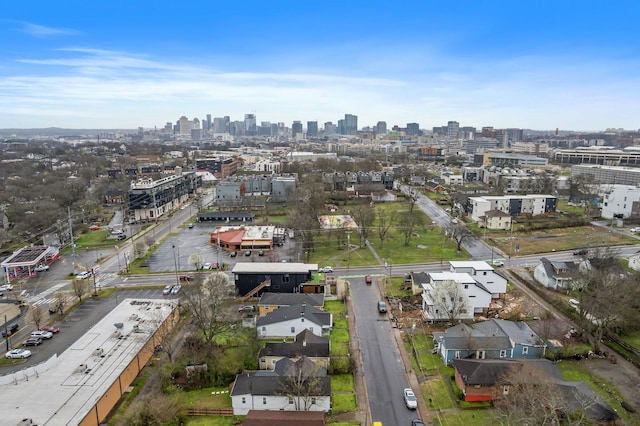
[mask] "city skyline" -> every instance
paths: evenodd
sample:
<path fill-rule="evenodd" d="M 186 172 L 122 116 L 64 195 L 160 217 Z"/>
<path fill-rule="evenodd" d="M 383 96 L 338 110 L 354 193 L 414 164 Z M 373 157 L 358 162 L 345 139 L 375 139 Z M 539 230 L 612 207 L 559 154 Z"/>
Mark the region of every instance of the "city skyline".
<path fill-rule="evenodd" d="M 195 1 L 182 9 L 172 2 L 139 2 L 124 5 L 72 1 L 61 4 L 39 1 L 26 5 L 7 3 L 0 30 L 0 128 L 64 127 L 69 128 L 159 128 L 183 115 L 202 120 L 208 115 L 240 117 L 254 113 L 259 121 L 335 123 L 346 114 L 357 115 L 359 129 L 385 120 L 389 126 L 417 123 L 426 130 L 453 120 L 475 127 L 586 130 L 613 128 L 639 129 L 636 111 L 640 110 L 640 81 L 636 71 L 640 56 L 639 31 L 632 19 L 640 7 L 631 2 L 618 2 L 616 7 L 593 2 L 580 2 L 580 7 L 547 1 L 524 5 L 496 2 L 464 5 L 464 9 L 418 1 L 402 2 L 390 8 L 385 2 L 324 2 L 323 7 L 286 1 L 275 4 L 247 1 L 241 6 Z"/>

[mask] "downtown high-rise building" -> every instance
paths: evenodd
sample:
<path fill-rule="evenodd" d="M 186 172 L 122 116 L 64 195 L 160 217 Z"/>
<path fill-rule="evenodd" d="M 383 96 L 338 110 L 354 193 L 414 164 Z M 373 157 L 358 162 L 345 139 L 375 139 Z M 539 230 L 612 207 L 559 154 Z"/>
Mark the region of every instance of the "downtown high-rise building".
<path fill-rule="evenodd" d="M 213 120 L 213 133 L 226 133 L 228 132 L 227 123 L 228 122 L 225 117 L 215 117 Z"/>
<path fill-rule="evenodd" d="M 324 125 L 324 135 L 327 136 L 335 135 L 337 132 L 337 127 L 331 122 L 325 122 Z"/>
<path fill-rule="evenodd" d="M 307 124 L 307 137 L 317 137 L 318 135 L 318 125 L 317 121 L 308 121 Z"/>
<path fill-rule="evenodd" d="M 376 125 L 375 129 L 375 133 L 381 135 L 386 134 L 387 132 L 387 123 L 384 121 L 379 121 Z"/>
<path fill-rule="evenodd" d="M 293 121 L 293 123 L 291 129 L 291 133 L 293 138 L 295 138 L 298 134 L 302 134 L 303 133 L 303 129 L 302 122 L 300 121 Z"/>
<path fill-rule="evenodd" d="M 455 121 L 449 121 L 447 125 L 447 137 L 451 139 L 458 139 L 459 135 L 459 122 Z"/>
<path fill-rule="evenodd" d="M 357 116 L 355 115 L 349 114 L 345 114 L 344 122 L 343 124 L 344 128 L 342 134 L 347 135 L 356 135 L 358 129 L 357 122 Z"/>
<path fill-rule="evenodd" d="M 245 114 L 244 119 L 244 134 L 247 136 L 255 136 L 257 133 L 257 127 L 256 118 L 255 114 Z"/>

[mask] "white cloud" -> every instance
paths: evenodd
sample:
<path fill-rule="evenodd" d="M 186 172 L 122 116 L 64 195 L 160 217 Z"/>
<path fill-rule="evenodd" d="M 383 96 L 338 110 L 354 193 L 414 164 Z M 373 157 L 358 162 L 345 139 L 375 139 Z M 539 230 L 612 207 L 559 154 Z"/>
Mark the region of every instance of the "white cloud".
<path fill-rule="evenodd" d="M 18 31 L 37 37 L 45 37 L 65 35 L 77 35 L 80 33 L 75 30 L 63 28 L 58 28 L 48 27 L 40 25 L 27 22 L 21 22 L 21 27 Z"/>

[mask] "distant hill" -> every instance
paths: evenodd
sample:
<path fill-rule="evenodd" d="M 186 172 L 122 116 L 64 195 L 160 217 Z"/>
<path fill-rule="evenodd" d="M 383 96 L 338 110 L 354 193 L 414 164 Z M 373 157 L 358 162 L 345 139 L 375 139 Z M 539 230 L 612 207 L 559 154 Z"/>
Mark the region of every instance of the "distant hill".
<path fill-rule="evenodd" d="M 7 138 L 16 137 L 20 138 L 41 136 L 52 137 L 56 136 L 73 137 L 80 137 L 95 136 L 100 133 L 112 133 L 116 132 L 127 133 L 137 133 L 137 129 L 69 129 L 53 127 L 43 128 L 24 129 L 12 128 L 0 129 L 0 138 Z"/>

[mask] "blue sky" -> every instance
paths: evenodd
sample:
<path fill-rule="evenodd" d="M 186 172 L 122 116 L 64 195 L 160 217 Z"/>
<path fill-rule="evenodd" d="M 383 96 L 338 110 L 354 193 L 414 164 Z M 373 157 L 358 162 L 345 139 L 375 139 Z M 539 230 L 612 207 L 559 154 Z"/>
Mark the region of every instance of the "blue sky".
<path fill-rule="evenodd" d="M 546 129 L 601 130 L 610 127 L 640 129 L 640 31 L 637 21 L 640 3 L 629 1 L 431 1 L 255 1 L 231 2 L 194 0 L 189 2 L 104 0 L 88 1 L 67 0 L 58 2 L 39 0 L 28 2 L 5 2 L 0 19 L 0 128 L 14 127 L 127 128 L 161 126 L 184 115 L 190 118 L 228 115 L 240 121 L 245 113 L 255 113 L 259 121 L 331 121 L 335 123 L 347 113 L 359 115 L 359 127 L 385 120 L 389 126 L 417 122 L 425 129 L 455 120 L 462 125 Z"/>

